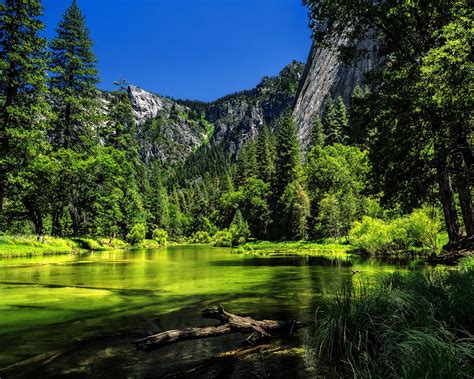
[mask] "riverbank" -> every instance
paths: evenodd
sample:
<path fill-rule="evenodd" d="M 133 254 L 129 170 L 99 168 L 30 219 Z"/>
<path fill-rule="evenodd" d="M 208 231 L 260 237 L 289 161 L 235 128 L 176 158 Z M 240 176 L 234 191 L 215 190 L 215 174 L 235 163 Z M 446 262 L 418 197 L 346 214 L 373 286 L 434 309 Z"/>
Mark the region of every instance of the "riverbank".
<path fill-rule="evenodd" d="M 323 243 L 311 241 L 284 241 L 280 242 L 260 241 L 256 241 L 252 242 L 248 242 L 234 249 L 234 253 L 252 254 L 274 256 L 293 256 L 297 255 L 302 256 L 309 256 L 325 254 L 330 255 L 345 254 L 355 252 L 355 248 L 349 244 L 340 243 Z"/>
<path fill-rule="evenodd" d="M 47 236 L 40 237 L 32 236 L 0 236 L 0 258 L 36 256 L 47 255 L 71 254 L 89 251 L 102 251 L 126 249 L 149 249 L 162 247 L 157 241 L 151 240 L 144 240 L 139 244 L 134 246 L 120 239 L 108 238 L 62 238 Z"/>
<path fill-rule="evenodd" d="M 470 258 L 461 261 L 456 269 L 413 272 L 405 275 L 398 272 L 380 278 L 370 286 L 362 282 L 356 285 L 350 280 L 333 296 L 325 299 L 316 311 L 315 332 L 312 338 L 315 360 L 327 370 L 327 375 L 331 377 L 452 377 L 465 378 L 474 376 L 473 362 L 474 352 L 474 324 L 473 313 L 474 259 Z"/>

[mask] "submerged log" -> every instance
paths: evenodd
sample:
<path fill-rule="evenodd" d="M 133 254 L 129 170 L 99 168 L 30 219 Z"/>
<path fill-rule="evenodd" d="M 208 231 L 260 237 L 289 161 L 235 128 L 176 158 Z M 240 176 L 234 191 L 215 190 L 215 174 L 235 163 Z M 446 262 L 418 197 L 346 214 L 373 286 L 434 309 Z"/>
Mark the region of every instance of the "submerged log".
<path fill-rule="evenodd" d="M 273 337 L 269 332 L 278 331 L 290 333 L 295 330 L 302 327 L 308 326 L 311 322 L 298 321 L 256 320 L 249 317 L 241 316 L 227 312 L 221 305 L 217 307 L 203 310 L 201 316 L 208 319 L 214 319 L 220 321 L 219 325 L 190 328 L 178 330 L 171 330 L 156 334 L 134 342 L 138 351 L 152 351 L 171 344 L 183 341 L 216 337 L 233 333 L 251 334 L 245 341 L 252 346 L 269 340 Z"/>

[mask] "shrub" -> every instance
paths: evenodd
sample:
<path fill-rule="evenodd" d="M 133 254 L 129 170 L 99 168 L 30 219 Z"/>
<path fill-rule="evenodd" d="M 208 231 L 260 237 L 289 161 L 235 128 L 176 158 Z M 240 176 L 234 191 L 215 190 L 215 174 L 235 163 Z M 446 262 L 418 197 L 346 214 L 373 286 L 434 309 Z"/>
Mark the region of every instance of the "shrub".
<path fill-rule="evenodd" d="M 365 251 L 370 254 L 374 254 L 381 251 L 385 251 L 386 249 L 390 249 L 391 241 L 389 234 L 389 227 L 385 221 L 365 216 L 360 222 L 356 222 L 350 233 L 350 240 L 355 247 Z"/>
<path fill-rule="evenodd" d="M 438 218 L 430 216 L 427 209 L 420 209 L 407 216 L 397 218 L 389 222 L 365 216 L 360 222 L 356 222 L 350 233 L 350 239 L 354 246 L 371 254 L 383 253 L 404 252 L 410 251 L 414 252 L 431 253 L 436 253 L 438 249 L 438 234 L 440 227 Z"/>
<path fill-rule="evenodd" d="M 143 224 L 139 223 L 139 224 L 134 225 L 126 237 L 127 241 L 133 245 L 137 245 L 145 239 L 146 233 L 146 226 Z"/>
<path fill-rule="evenodd" d="M 248 224 L 243 217 L 239 209 L 236 212 L 232 222 L 230 226 L 229 231 L 231 235 L 231 246 L 236 246 L 245 243 L 250 234 L 250 232 Z"/>
<path fill-rule="evenodd" d="M 163 229 L 155 229 L 152 234 L 152 236 L 153 240 L 157 241 L 159 245 L 163 246 L 167 245 L 168 239 L 168 233 Z"/>
<path fill-rule="evenodd" d="M 211 243 L 212 239 L 208 232 L 202 231 L 197 231 L 199 232 L 195 232 L 190 238 L 190 242 L 193 243 L 199 243 L 206 244 Z"/>
<path fill-rule="evenodd" d="M 217 232 L 214 236 L 213 241 L 213 245 L 219 247 L 232 247 L 232 235 L 230 231 L 228 230 L 224 230 Z"/>

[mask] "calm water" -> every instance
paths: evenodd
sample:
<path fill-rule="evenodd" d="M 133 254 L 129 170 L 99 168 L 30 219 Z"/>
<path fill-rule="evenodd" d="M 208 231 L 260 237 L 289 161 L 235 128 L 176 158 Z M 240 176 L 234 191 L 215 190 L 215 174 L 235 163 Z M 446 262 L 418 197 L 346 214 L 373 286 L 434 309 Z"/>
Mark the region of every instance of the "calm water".
<path fill-rule="evenodd" d="M 293 319 L 311 319 L 322 296 L 329 296 L 345 281 L 372 277 L 378 273 L 405 270 L 405 266 L 342 256 L 331 259 L 326 258 L 280 257 L 272 258 L 231 254 L 230 250 L 200 246 L 189 246 L 155 250 L 101 252 L 78 256 L 57 256 L 0 260 L 0 367 L 6 377 L 68 376 L 73 377 L 228 377 L 286 377 L 290 369 L 292 377 L 307 377 L 315 374 L 314 362 L 307 346 L 307 331 L 302 331 L 290 338 L 275 341 L 275 346 L 285 350 L 266 352 L 237 361 L 224 361 L 210 358 L 222 352 L 234 349 L 243 338 L 239 334 L 205 340 L 184 342 L 149 353 L 136 352 L 130 342 L 138 338 L 169 329 L 209 324 L 213 322 L 200 319 L 200 309 L 221 303 L 231 312 L 251 315 L 256 318 Z M 351 269 L 360 270 L 360 274 L 352 276 Z"/>

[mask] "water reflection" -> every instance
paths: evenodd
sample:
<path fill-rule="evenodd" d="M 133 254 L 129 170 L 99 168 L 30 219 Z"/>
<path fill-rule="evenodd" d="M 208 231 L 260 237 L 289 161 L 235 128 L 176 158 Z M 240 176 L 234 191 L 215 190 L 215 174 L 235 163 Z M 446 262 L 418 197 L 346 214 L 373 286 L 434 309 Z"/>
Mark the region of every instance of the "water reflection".
<path fill-rule="evenodd" d="M 285 372 L 283 362 L 290 359 L 300 370 L 293 375 L 308 376 L 309 366 L 304 357 L 304 333 L 283 342 L 289 350 L 284 353 L 264 353 L 258 362 L 220 363 L 209 364 L 209 357 L 237 346 L 242 336 L 227 336 L 209 340 L 185 342 L 150 354 L 135 352 L 129 343 L 135 338 L 164 330 L 213 323 L 200 318 L 200 310 L 204 307 L 221 303 L 232 312 L 251 315 L 256 318 L 295 319 L 312 319 L 322 296 L 329 296 L 346 281 L 372 277 L 381 273 L 407 269 L 406 263 L 362 259 L 354 256 L 326 257 L 313 256 L 307 257 L 262 257 L 231 254 L 230 250 L 200 246 L 190 246 L 155 250 L 101 252 L 78 256 L 62 256 L 48 257 L 42 260 L 36 257 L 0 261 L 0 367 L 6 367 L 39 356 L 46 360 L 50 352 L 61 352 L 46 365 L 32 362 L 18 370 L 10 369 L 8 377 L 28 376 L 28 371 L 32 377 L 65 374 L 83 376 L 160 376 L 183 373 L 192 368 L 197 376 L 207 371 L 219 375 L 241 374 L 247 370 L 260 370 L 274 376 Z M 355 277 L 350 269 L 360 271 Z"/>

